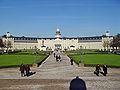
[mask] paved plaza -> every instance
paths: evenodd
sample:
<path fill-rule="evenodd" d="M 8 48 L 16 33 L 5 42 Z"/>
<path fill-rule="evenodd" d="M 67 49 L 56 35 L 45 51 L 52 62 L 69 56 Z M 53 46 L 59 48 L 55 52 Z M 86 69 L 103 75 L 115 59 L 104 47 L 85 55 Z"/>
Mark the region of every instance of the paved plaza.
<path fill-rule="evenodd" d="M 79 76 L 80 79 L 84 80 L 87 87 L 87 90 L 120 90 L 120 69 L 118 68 L 108 68 L 108 74 L 106 77 L 100 74 L 100 76 L 99 77 L 93 74 L 95 67 L 78 67 L 74 62 L 74 65 L 72 65 L 70 64 L 70 60 L 68 56 L 63 53 L 56 53 L 60 55 L 61 55 L 61 62 L 56 62 L 56 61 L 53 54 L 48 57 L 43 63 L 40 67 L 35 68 L 31 67 L 31 72 L 36 72 L 36 73 L 28 77 L 21 77 L 20 74 L 19 68 L 12 68 L 0 69 L 0 89 L 3 90 L 10 90 L 8 89 L 15 90 L 19 89 L 26 90 L 63 90 L 69 90 L 70 84 L 71 81 L 77 76 Z"/>

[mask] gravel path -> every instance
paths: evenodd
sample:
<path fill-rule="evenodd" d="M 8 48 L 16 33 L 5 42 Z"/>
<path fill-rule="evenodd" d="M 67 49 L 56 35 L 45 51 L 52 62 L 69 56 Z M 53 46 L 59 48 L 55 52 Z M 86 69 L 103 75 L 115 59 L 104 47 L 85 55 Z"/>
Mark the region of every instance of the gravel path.
<path fill-rule="evenodd" d="M 36 72 L 36 73 L 28 77 L 20 77 L 20 73 L 19 68 L 14 68 L 0 69 L 0 89 L 3 90 L 10 90 L 8 89 L 15 90 L 21 89 L 28 90 L 48 90 L 69 90 L 70 82 L 77 76 L 86 82 L 87 90 L 120 90 L 120 69 L 114 68 L 108 68 L 108 74 L 106 77 L 100 74 L 100 76 L 99 77 L 94 75 L 93 72 L 96 69 L 93 67 L 78 67 L 78 66 L 74 64 L 75 65 L 70 65 L 70 61 L 68 57 L 65 54 L 61 53 L 57 53 L 61 55 L 62 61 L 57 63 L 53 55 L 50 55 L 47 59 L 40 67 L 34 68 L 32 66 L 31 70 L 32 72 Z"/>

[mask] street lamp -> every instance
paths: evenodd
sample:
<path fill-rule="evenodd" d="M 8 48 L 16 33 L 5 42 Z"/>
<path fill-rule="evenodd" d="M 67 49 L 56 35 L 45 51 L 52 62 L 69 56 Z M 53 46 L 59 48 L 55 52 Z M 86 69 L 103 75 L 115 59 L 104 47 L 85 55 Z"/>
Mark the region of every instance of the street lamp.
<path fill-rule="evenodd" d="M 36 48 L 37 50 L 36 46 L 34 52 L 35 55 L 34 60 L 34 64 L 36 64 Z"/>
<path fill-rule="evenodd" d="M 34 58 L 34 62 L 33 67 L 38 67 L 38 65 L 36 61 L 37 57 L 37 47 L 35 45 L 34 50 L 34 54 L 35 54 Z"/>
<path fill-rule="evenodd" d="M 82 64 L 82 46 L 80 46 L 80 64 Z"/>

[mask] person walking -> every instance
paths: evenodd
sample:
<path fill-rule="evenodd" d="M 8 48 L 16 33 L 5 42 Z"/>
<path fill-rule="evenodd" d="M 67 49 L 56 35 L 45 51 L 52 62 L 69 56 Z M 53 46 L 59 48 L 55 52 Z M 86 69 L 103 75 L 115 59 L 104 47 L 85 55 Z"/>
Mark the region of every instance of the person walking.
<path fill-rule="evenodd" d="M 58 56 L 60 63 L 61 61 L 61 56 L 59 54 L 59 58 Z"/>
<path fill-rule="evenodd" d="M 56 62 L 58 62 L 58 55 L 56 55 Z"/>
<path fill-rule="evenodd" d="M 70 85 L 69 90 L 87 90 L 86 84 L 84 80 L 80 79 L 78 76 L 70 82 Z"/>
<path fill-rule="evenodd" d="M 29 70 L 30 72 L 30 68 L 28 64 L 27 63 L 25 70 L 26 68 L 26 76 L 28 77 L 30 74 Z"/>
<path fill-rule="evenodd" d="M 26 67 L 22 64 L 20 65 L 21 77 L 25 76 L 24 72 L 25 68 Z"/>
<path fill-rule="evenodd" d="M 96 69 L 96 75 L 99 76 L 99 73 L 101 69 L 99 64 L 97 64 Z"/>
<path fill-rule="evenodd" d="M 54 52 L 54 56 L 55 58 L 55 54 Z"/>
<path fill-rule="evenodd" d="M 106 76 L 107 72 L 107 65 L 104 64 L 103 67 L 103 75 Z"/>
<path fill-rule="evenodd" d="M 73 65 L 73 58 L 70 59 L 71 65 Z"/>

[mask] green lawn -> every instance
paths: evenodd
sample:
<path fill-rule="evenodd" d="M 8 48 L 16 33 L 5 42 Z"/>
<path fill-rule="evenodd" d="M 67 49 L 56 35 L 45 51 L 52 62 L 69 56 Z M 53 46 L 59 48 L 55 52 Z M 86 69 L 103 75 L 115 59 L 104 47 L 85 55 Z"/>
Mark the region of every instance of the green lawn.
<path fill-rule="evenodd" d="M 23 63 L 24 64 L 33 64 L 34 63 L 35 55 L 0 55 L 0 66 L 4 66 L 13 65 L 19 65 Z M 45 55 L 37 55 L 37 60 L 35 61 L 39 62 L 45 58 L 47 56 Z"/>
<path fill-rule="evenodd" d="M 85 64 L 101 64 L 101 65 L 105 64 L 115 66 L 120 66 L 120 55 L 106 54 L 88 54 L 86 55 L 82 55 L 82 62 Z M 69 55 L 69 57 L 72 57 L 75 61 L 75 62 L 79 63 L 80 59 L 80 55 Z"/>

